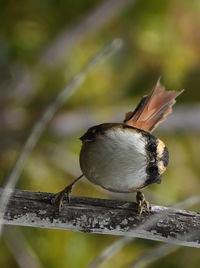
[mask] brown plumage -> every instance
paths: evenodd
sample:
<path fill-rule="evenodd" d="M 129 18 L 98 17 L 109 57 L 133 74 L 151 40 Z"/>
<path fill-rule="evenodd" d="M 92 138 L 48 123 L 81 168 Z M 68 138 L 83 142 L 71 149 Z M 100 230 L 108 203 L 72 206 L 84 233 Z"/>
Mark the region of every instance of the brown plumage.
<path fill-rule="evenodd" d="M 173 91 L 166 91 L 164 87 L 160 82 L 159 78 L 155 87 L 149 95 L 143 97 L 142 99 L 136 108 L 133 112 L 128 112 L 125 117 L 124 123 L 127 125 L 140 129 L 144 130 L 148 132 L 152 132 L 161 122 L 165 120 L 167 115 L 172 111 L 172 106 L 176 103 L 175 98 L 181 94 L 184 90 L 180 91 L 181 92 Z"/>

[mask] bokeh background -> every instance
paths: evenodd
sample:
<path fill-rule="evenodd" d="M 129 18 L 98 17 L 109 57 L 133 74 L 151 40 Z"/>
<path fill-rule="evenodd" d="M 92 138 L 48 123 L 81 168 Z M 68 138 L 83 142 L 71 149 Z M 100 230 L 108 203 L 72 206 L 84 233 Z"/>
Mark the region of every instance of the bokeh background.
<path fill-rule="evenodd" d="M 152 203 L 166 206 L 199 193 L 200 179 L 200 89 L 200 2 L 196 0 L 147 0 L 109 0 L 105 1 L 79 0 L 30 0 L 24 1 L 0 0 L 0 18 L 0 129 L 1 134 L 0 145 L 0 182 L 2 186 L 14 163 L 33 125 L 40 117 L 46 107 L 67 84 L 85 65 L 92 57 L 116 37 L 123 39 L 123 47 L 87 75 L 86 81 L 80 86 L 78 90 L 57 113 L 46 129 L 36 147 L 26 161 L 19 183 L 17 188 L 38 191 L 57 192 L 70 183 L 80 174 L 79 161 L 80 142 L 79 138 L 89 126 L 105 122 L 119 122 L 123 120 L 124 113 L 133 109 L 141 97 L 152 89 L 159 76 L 167 89 L 179 90 L 184 88 L 185 92 L 178 98 L 173 114 L 153 133 L 167 144 L 170 154 L 170 163 L 161 185 L 153 185 L 144 191 L 146 196 Z M 6 229 L 0 244 L 0 267 L 27 267 L 68 268 L 85 267 L 104 249 L 118 238 L 113 236 L 79 233 L 68 231 L 13 227 Z M 101 267 L 125 267 L 140 256 L 160 244 L 155 242 L 138 239 L 124 248 Z M 148 267 L 200 267 L 199 249 L 180 247 L 171 254 L 148 265 Z M 84 180 L 75 187 L 73 194 L 83 196 L 135 200 L 135 195 L 112 195 Z M 190 208 L 198 212 L 198 204 Z"/>

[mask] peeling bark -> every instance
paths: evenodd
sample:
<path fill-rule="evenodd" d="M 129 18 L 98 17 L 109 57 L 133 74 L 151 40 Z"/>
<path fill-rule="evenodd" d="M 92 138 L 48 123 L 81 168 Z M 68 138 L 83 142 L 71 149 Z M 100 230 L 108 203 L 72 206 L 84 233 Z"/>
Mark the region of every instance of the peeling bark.
<path fill-rule="evenodd" d="M 137 208 L 137 204 L 128 202 L 112 200 L 107 200 L 72 196 L 69 205 L 65 199 L 63 202 L 62 212 L 58 213 L 58 207 L 51 204 L 51 200 L 55 195 L 51 193 L 44 193 L 16 190 L 10 200 L 3 220 L 4 224 L 45 228 L 52 228 L 70 230 L 91 233 L 95 233 L 136 237 L 194 247 L 200 247 L 200 214 L 195 212 L 188 211 L 158 206 L 152 206 L 150 216 L 144 212 L 141 219 L 138 218 Z M 2 193 L 2 188 L 0 194 Z"/>

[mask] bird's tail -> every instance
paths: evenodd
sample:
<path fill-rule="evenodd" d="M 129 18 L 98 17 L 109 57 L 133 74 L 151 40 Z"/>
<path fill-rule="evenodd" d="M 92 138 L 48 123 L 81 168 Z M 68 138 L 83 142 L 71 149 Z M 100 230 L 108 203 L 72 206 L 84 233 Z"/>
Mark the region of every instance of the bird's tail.
<path fill-rule="evenodd" d="M 143 97 L 142 99 L 136 108 L 133 112 L 128 112 L 125 117 L 124 123 L 131 126 L 144 130 L 148 132 L 152 132 L 161 122 L 165 120 L 167 115 L 172 111 L 172 106 L 176 103 L 175 98 L 181 94 L 184 90 L 178 91 L 180 92 L 174 91 L 166 91 L 164 87 L 160 82 L 160 78 L 158 80 L 155 87 L 149 95 Z"/>

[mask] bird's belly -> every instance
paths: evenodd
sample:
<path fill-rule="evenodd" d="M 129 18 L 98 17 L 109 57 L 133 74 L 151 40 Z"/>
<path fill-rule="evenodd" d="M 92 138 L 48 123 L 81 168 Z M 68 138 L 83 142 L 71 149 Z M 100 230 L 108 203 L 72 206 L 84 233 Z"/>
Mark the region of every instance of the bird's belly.
<path fill-rule="evenodd" d="M 111 130 L 105 134 L 98 136 L 95 141 L 89 142 L 85 142 L 82 147 L 80 155 L 80 165 L 83 173 L 90 181 L 108 190 L 118 192 L 132 192 L 142 188 L 145 184 L 147 177 L 146 169 L 147 163 L 145 148 L 145 140 L 141 134 L 136 132 L 131 134 L 121 130 L 112 132 Z"/>

